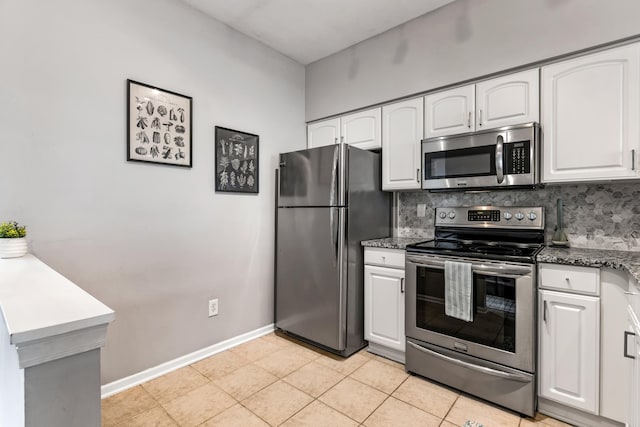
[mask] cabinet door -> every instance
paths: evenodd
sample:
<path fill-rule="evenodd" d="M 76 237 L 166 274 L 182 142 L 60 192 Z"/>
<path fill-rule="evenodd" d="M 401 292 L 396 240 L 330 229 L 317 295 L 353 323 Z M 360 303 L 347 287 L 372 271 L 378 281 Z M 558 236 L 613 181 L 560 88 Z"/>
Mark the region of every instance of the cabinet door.
<path fill-rule="evenodd" d="M 635 345 L 634 354 L 635 358 L 633 362 L 632 391 L 631 409 L 632 413 L 631 423 L 630 426 L 635 427 L 640 427 L 640 325 L 635 325 Z"/>
<path fill-rule="evenodd" d="M 365 265 L 365 339 L 402 352 L 405 352 L 405 341 L 404 318 L 405 309 L 404 302 L 404 270 Z"/>
<path fill-rule="evenodd" d="M 312 148 L 330 145 L 337 143 L 340 135 L 340 118 L 337 118 L 309 124 L 307 127 L 307 144 L 308 148 Z"/>
<path fill-rule="evenodd" d="M 376 108 L 371 110 L 363 111 L 341 117 L 341 141 L 347 144 L 355 146 L 362 149 L 377 149 L 381 148 L 381 108 Z"/>
<path fill-rule="evenodd" d="M 628 393 L 620 393 L 621 390 L 630 390 L 630 380 L 632 373 L 633 360 L 625 356 L 624 352 L 627 345 L 631 343 L 631 338 L 625 343 L 628 333 L 629 318 L 626 308 L 628 304 L 625 293 L 629 288 L 629 278 L 625 272 L 602 268 L 601 277 L 602 282 L 601 289 L 601 386 L 600 415 L 625 424 L 629 422 L 628 416 L 629 412 L 630 397 Z M 633 350 L 629 349 L 627 353 L 631 354 Z"/>
<path fill-rule="evenodd" d="M 539 122 L 539 69 L 535 69 L 481 82 L 476 85 L 476 130 L 488 129 L 531 122 Z"/>
<path fill-rule="evenodd" d="M 425 137 L 427 138 L 471 132 L 475 130 L 474 108 L 475 108 L 475 85 L 466 86 L 430 95 L 425 96 Z"/>
<path fill-rule="evenodd" d="M 595 181 L 638 177 L 637 155 L 640 144 L 639 120 L 640 114 L 640 44 L 634 44 L 589 55 L 547 66 L 542 68 L 542 87 L 543 177 L 543 182 Z"/>
<path fill-rule="evenodd" d="M 382 107 L 383 126 L 382 149 L 382 190 L 421 189 L 421 141 L 423 137 L 423 98 L 415 98 Z"/>
<path fill-rule="evenodd" d="M 540 387 L 539 395 L 544 397 L 597 415 L 599 408 L 599 303 L 599 298 L 551 291 L 541 290 L 539 307 L 540 331 Z"/>

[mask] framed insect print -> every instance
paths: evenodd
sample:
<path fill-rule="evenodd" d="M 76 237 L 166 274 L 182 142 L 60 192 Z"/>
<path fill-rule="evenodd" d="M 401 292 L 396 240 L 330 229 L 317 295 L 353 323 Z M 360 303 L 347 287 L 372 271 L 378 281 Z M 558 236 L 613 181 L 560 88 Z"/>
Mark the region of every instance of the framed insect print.
<path fill-rule="evenodd" d="M 259 136 L 252 134 L 216 126 L 215 131 L 215 192 L 254 193 L 259 193 Z"/>
<path fill-rule="evenodd" d="M 153 163 L 192 168 L 192 98 L 190 97 L 131 80 L 127 80 L 127 160 L 131 161 Z"/>

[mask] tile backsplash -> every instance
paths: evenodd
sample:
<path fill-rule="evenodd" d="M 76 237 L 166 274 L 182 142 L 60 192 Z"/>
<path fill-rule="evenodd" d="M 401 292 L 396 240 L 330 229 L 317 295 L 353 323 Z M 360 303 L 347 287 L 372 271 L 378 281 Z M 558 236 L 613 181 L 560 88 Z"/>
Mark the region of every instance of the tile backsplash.
<path fill-rule="evenodd" d="M 551 185 L 535 190 L 505 190 L 473 193 L 457 192 L 431 193 L 424 191 L 398 193 L 398 237 L 433 237 L 434 209 L 438 207 L 472 206 L 478 205 L 515 206 L 543 206 L 545 210 L 545 240 L 549 244 L 556 224 L 556 200 L 561 197 L 564 205 L 564 223 L 565 231 L 572 247 L 626 250 L 640 251 L 640 182 L 626 182 L 599 184 Z M 417 217 L 417 204 L 426 204 L 426 217 Z"/>

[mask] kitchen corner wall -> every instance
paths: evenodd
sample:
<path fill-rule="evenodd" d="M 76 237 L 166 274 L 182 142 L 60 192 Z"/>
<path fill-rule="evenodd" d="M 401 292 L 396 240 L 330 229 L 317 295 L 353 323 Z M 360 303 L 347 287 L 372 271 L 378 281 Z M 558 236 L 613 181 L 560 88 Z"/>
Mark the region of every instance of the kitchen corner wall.
<path fill-rule="evenodd" d="M 564 226 L 572 247 L 630 250 L 640 251 L 640 184 L 632 182 L 620 183 L 565 185 L 548 186 L 535 190 L 505 190 L 475 193 L 455 192 L 440 193 L 418 192 L 399 193 L 398 220 L 398 236 L 433 238 L 434 208 L 439 207 L 471 206 L 480 205 L 511 206 L 541 206 L 545 207 L 546 243 L 550 243 L 556 221 L 556 202 L 559 197 L 564 203 Z M 417 218 L 417 204 L 427 204 L 426 217 Z"/>
<path fill-rule="evenodd" d="M 176 0 L 60 0 L 53 2 L 30 0 L 1 0 L 0 5 L 0 147 L 0 220 L 15 219 L 27 225 L 31 252 L 116 311 L 116 321 L 111 324 L 102 354 L 102 384 L 107 383 L 273 322 L 274 171 L 278 153 L 305 148 L 303 66 Z M 128 78 L 193 97 L 193 169 L 126 162 L 126 82 Z M 260 193 L 256 195 L 214 193 L 214 125 L 236 129 L 260 135 Z M 219 298 L 219 317 L 208 318 L 208 299 Z"/>

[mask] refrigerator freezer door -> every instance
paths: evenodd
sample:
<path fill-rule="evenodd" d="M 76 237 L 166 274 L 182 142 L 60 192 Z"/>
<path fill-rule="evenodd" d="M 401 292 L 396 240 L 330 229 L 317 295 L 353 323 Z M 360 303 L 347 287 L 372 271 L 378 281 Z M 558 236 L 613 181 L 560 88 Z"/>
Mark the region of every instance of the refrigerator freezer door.
<path fill-rule="evenodd" d="M 278 213 L 276 300 L 276 327 L 338 351 L 343 351 L 346 346 L 346 275 L 345 226 L 346 208 L 279 208 Z"/>
<path fill-rule="evenodd" d="M 345 206 L 344 193 L 344 164 L 341 160 L 345 155 L 345 144 L 340 144 L 280 154 L 279 207 L 305 206 L 309 207 L 318 206 Z"/>

